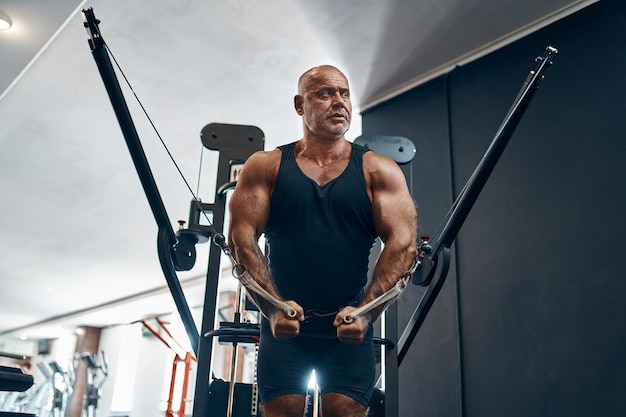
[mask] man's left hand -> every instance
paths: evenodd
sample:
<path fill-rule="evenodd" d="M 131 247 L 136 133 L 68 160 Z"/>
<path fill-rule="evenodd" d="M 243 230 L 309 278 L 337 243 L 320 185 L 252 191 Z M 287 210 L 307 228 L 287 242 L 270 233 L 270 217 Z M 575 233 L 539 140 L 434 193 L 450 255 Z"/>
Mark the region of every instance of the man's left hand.
<path fill-rule="evenodd" d="M 369 327 L 371 320 L 370 315 L 367 313 L 361 316 L 354 317 L 353 321 L 348 324 L 344 322 L 344 318 L 357 308 L 348 306 L 347 306 L 336 315 L 333 325 L 337 328 L 337 337 L 342 343 L 349 344 L 360 344 L 364 339 Z"/>

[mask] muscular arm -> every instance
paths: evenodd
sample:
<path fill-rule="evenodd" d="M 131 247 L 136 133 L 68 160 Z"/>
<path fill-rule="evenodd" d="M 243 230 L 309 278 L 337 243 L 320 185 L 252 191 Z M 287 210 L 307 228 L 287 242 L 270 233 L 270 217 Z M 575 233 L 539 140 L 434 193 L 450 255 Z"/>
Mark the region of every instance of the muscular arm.
<path fill-rule="evenodd" d="M 269 215 L 270 199 L 281 156 L 279 149 L 268 152 L 259 152 L 252 155 L 244 165 L 230 201 L 229 245 L 237 262 L 243 264 L 251 275 L 264 289 L 277 298 L 281 299 L 274 285 L 267 262 L 258 245 L 259 238 L 265 227 Z M 297 315 L 295 320 L 287 318 L 284 313 L 252 292 L 248 292 L 265 316 L 269 318 L 275 337 L 291 337 L 297 335 L 299 328 L 298 320 L 304 319 L 302 308 L 293 301 L 286 302 L 296 309 Z"/>
<path fill-rule="evenodd" d="M 417 255 L 417 213 L 415 204 L 408 190 L 405 177 L 396 163 L 387 158 L 368 152 L 363 156 L 363 166 L 372 203 L 372 215 L 378 233 L 384 244 L 384 247 L 375 266 L 373 279 L 367 290 L 361 306 L 383 294 L 392 288 L 409 268 Z M 380 306 L 354 321 L 351 325 L 341 324 L 342 319 L 354 308 L 347 308 L 338 314 L 335 324 L 338 328 L 338 337 L 348 343 L 360 343 L 369 325 L 379 317 L 384 306 Z"/>

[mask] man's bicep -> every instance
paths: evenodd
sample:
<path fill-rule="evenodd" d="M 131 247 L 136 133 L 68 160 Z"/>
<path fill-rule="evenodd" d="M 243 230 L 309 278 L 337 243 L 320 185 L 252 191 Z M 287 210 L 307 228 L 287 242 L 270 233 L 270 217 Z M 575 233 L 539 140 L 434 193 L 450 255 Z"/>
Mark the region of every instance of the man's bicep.
<path fill-rule="evenodd" d="M 404 238 L 410 238 L 416 233 L 417 225 L 417 215 L 414 201 L 410 193 L 403 173 L 397 165 L 391 165 L 386 168 L 373 189 L 373 196 L 374 218 L 378 232 L 384 241 L 392 236 L 400 234 L 405 235 Z"/>
<path fill-rule="evenodd" d="M 236 191 L 233 194 L 230 204 L 230 234 L 234 239 L 239 239 L 247 235 L 253 235 L 258 237 L 264 228 L 267 217 L 268 210 L 260 197 L 252 193 L 248 194 L 243 190 Z"/>
<path fill-rule="evenodd" d="M 264 165 L 257 159 L 251 158 L 242 171 L 230 201 L 231 231 L 231 235 L 237 237 L 241 234 L 254 234 L 257 238 L 264 228 L 269 214 L 269 206 L 270 192 L 269 187 L 264 179 Z"/>

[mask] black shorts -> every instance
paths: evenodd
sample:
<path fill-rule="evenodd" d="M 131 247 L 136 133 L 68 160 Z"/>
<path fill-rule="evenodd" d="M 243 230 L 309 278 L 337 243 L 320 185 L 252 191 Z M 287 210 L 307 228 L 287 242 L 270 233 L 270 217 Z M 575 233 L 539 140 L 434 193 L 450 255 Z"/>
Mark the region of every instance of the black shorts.
<path fill-rule="evenodd" d="M 316 380 L 322 395 L 330 392 L 343 394 L 359 402 L 367 407 L 375 385 L 375 355 L 373 343 L 373 330 L 371 326 L 365 339 L 360 345 L 345 345 L 335 337 L 318 337 L 300 336 L 290 339 L 275 339 L 272 335 L 267 320 L 262 320 L 258 362 L 258 383 L 260 399 L 262 403 L 283 395 L 292 394 L 305 395 L 312 370 L 316 371 Z"/>

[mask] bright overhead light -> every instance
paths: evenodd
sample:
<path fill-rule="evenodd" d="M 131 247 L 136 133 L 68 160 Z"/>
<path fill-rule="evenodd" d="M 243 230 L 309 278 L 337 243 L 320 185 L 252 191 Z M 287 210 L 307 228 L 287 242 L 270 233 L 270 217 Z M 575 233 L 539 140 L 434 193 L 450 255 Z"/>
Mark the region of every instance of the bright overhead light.
<path fill-rule="evenodd" d="M 6 30 L 10 29 L 12 25 L 11 21 L 8 16 L 7 17 L 4 13 L 0 12 L 0 30 Z"/>

